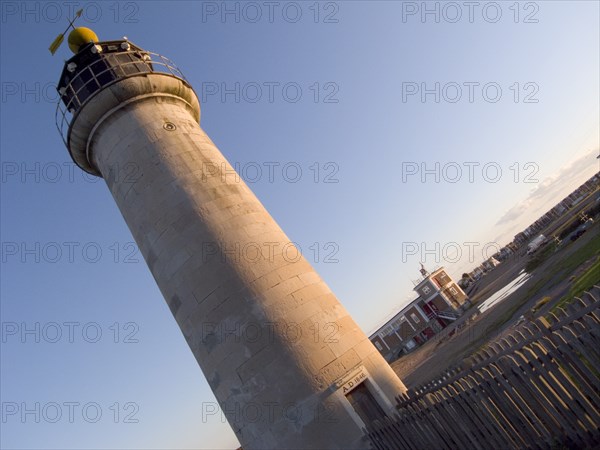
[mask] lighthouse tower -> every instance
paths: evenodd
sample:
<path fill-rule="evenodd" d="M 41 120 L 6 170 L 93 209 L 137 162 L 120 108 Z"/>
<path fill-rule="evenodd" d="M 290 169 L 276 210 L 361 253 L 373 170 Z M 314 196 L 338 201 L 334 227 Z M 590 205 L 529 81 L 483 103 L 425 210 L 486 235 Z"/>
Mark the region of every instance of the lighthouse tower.
<path fill-rule="evenodd" d="M 403 384 L 313 268 L 299 252 L 199 125 L 201 107 L 192 86 L 170 60 L 145 50 L 125 39 L 100 42 L 90 29 L 76 27 L 69 36 L 69 45 L 75 54 L 65 64 L 58 86 L 61 98 L 57 112 L 57 125 L 73 160 L 81 169 L 104 179 L 172 313 L 232 427 L 244 449 L 287 448 L 366 448 L 361 429 L 365 423 L 394 411 L 394 397 L 406 391 Z"/>

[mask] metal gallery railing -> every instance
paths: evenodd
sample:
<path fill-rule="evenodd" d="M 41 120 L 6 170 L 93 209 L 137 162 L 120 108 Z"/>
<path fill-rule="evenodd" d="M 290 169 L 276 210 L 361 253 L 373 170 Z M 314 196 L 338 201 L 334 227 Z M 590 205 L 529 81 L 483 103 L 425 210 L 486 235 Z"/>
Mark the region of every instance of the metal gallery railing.
<path fill-rule="evenodd" d="M 59 88 L 60 97 L 56 107 L 55 118 L 57 128 L 64 142 L 68 147 L 68 134 L 72 119 L 78 110 L 93 99 L 100 90 L 123 79 L 148 73 L 161 73 L 171 75 L 187 82 L 186 78 L 173 62 L 164 56 L 152 52 L 131 50 L 108 53 L 101 58 L 82 68 L 77 68 L 77 73 L 68 84 Z"/>

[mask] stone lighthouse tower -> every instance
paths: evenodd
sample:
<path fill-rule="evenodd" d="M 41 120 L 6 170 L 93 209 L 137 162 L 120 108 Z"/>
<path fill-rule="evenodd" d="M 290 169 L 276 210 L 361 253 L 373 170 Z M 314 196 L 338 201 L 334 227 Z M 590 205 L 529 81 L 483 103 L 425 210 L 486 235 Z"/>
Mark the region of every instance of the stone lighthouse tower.
<path fill-rule="evenodd" d="M 80 168 L 105 180 L 164 297 L 229 422 L 244 449 L 287 448 L 366 448 L 361 429 L 364 423 L 394 411 L 394 398 L 406 388 L 313 268 L 299 252 L 199 125 L 201 105 L 191 85 L 169 59 L 144 50 L 126 39 L 100 42 L 90 29 L 76 28 L 69 37 L 69 45 L 75 54 L 65 64 L 58 86 L 61 99 L 57 112 L 57 124 L 73 160 Z"/>

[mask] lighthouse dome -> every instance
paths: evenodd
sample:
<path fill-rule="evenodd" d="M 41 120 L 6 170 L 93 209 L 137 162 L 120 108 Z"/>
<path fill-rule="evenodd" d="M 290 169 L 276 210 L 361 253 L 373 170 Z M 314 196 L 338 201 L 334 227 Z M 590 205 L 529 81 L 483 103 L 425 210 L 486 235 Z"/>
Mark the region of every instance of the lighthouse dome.
<path fill-rule="evenodd" d="M 68 43 L 69 47 L 73 53 L 78 53 L 81 46 L 90 42 L 98 42 L 98 38 L 94 31 L 88 28 L 84 27 L 77 27 L 71 31 L 68 37 Z"/>

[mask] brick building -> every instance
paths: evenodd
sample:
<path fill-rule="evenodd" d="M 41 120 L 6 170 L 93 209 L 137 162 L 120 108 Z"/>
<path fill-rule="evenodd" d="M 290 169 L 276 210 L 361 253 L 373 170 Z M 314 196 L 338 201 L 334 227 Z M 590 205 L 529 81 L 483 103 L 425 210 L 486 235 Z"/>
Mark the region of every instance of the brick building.
<path fill-rule="evenodd" d="M 447 273 L 443 267 L 429 273 L 422 265 L 421 270 L 421 279 L 417 281 L 414 289 L 419 296 L 411 302 L 396 314 L 374 333 L 369 338 L 389 363 L 403 354 L 407 353 L 428 340 L 458 318 L 469 304 L 467 295 Z"/>

